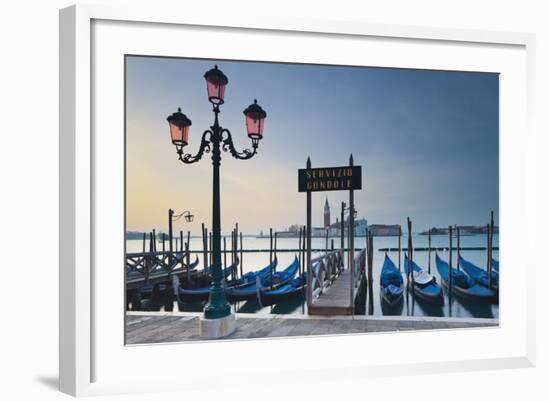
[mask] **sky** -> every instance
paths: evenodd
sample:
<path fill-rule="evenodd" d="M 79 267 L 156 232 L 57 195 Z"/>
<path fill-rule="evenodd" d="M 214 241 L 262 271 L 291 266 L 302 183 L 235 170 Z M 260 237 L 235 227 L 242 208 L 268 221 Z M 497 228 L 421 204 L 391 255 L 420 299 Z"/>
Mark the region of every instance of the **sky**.
<path fill-rule="evenodd" d="M 267 113 L 263 138 L 257 156 L 245 161 L 233 159 L 229 153 L 222 153 L 221 178 L 222 232 L 229 232 L 237 221 L 242 232 L 253 234 L 271 227 L 279 231 L 293 224 L 306 224 L 306 195 L 297 191 L 297 169 L 304 168 L 308 155 L 314 167 L 344 166 L 352 152 L 355 164 L 362 166 L 362 190 L 354 192 L 358 218 L 366 217 L 370 223 L 406 225 L 407 216 L 411 218 L 414 232 L 432 227 L 487 224 L 492 209 L 498 222 L 499 74 L 486 73 L 253 62 L 126 56 L 126 215 L 127 231 L 167 230 L 168 209 L 191 211 L 195 215 L 194 223 L 176 222 L 174 229 L 199 234 L 202 221 L 211 228 L 212 202 L 212 167 L 209 154 L 193 165 L 181 163 L 171 142 L 166 118 L 180 107 L 192 122 L 187 153 L 197 153 L 202 133 L 213 123 L 212 108 L 207 98 L 204 73 L 216 64 L 229 79 L 220 115 L 220 124 L 231 131 L 235 146 L 240 150 L 252 146 L 246 132 L 243 110 L 256 99 Z M 339 202 L 348 200 L 348 192 L 313 192 L 312 225 L 322 227 L 325 196 L 330 201 L 332 222 L 339 216 Z"/>

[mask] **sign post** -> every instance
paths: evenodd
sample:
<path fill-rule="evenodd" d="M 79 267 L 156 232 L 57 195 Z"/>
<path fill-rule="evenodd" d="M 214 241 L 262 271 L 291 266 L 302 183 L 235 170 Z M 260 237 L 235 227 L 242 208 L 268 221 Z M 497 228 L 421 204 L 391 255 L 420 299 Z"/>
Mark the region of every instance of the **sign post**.
<path fill-rule="evenodd" d="M 354 215 L 355 211 L 354 202 L 354 190 L 358 190 L 362 189 L 362 173 L 361 166 L 353 166 L 353 156 L 350 155 L 349 165 L 340 167 L 311 168 L 311 158 L 309 156 L 306 163 L 306 169 L 298 169 L 298 192 L 306 192 L 306 246 L 307 282 L 307 305 L 310 306 L 312 302 L 311 240 L 312 234 L 311 212 L 312 208 L 311 203 L 311 193 L 322 191 L 340 191 L 345 190 L 349 191 L 350 211 L 349 227 L 350 231 L 349 250 L 348 262 L 350 267 L 351 284 L 350 295 L 353 306 L 354 282 L 353 257 L 354 239 Z M 343 237 L 344 227 L 343 204 L 341 220 L 342 228 L 342 238 L 341 243 L 343 249 L 344 246 Z"/>

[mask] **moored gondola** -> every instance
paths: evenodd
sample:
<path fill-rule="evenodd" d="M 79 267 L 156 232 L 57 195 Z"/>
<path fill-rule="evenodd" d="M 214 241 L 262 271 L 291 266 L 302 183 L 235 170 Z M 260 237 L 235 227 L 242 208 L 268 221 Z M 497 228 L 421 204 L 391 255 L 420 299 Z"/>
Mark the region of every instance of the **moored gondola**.
<path fill-rule="evenodd" d="M 477 283 L 463 272 L 452 267 L 451 280 L 452 293 L 464 299 L 485 302 L 498 302 L 498 297 L 496 292 L 485 287 Z M 439 257 L 439 256 L 436 252 L 436 266 L 442 280 L 442 285 L 448 289 L 449 287 L 449 265 Z"/>
<path fill-rule="evenodd" d="M 489 275 L 487 271 L 460 257 L 460 265 L 461 269 L 465 271 L 473 280 L 485 287 L 494 289 L 498 291 L 499 281 L 499 276 L 498 271 L 492 271 L 491 276 L 491 283 L 489 283 Z"/>
<path fill-rule="evenodd" d="M 406 254 L 404 257 L 404 270 L 407 275 L 409 271 L 409 262 L 412 264 L 413 280 L 409 282 L 409 288 L 412 287 L 415 295 L 424 300 L 436 304 L 441 305 L 444 303 L 443 292 L 441 286 L 437 284 L 437 281 L 435 277 L 421 269 L 412 259 L 410 261 Z"/>
<path fill-rule="evenodd" d="M 258 285 L 258 281 L 260 281 L 261 286 L 276 289 L 288 283 L 293 279 L 297 272 L 299 267 L 299 262 L 296 256 L 292 263 L 287 268 L 280 272 L 275 272 L 271 274 L 268 274 L 262 278 L 258 278 L 255 283 L 244 288 L 226 288 L 226 296 L 229 302 L 235 302 L 252 300 L 257 299 Z"/>
<path fill-rule="evenodd" d="M 391 259 L 390 259 L 386 253 L 380 276 L 380 293 L 382 300 L 391 306 L 396 304 L 403 300 L 403 277 Z"/>
<path fill-rule="evenodd" d="M 269 265 L 255 272 L 249 272 L 245 274 L 237 280 L 231 281 L 226 284 L 227 288 L 240 288 L 242 289 L 255 284 L 256 277 L 264 278 L 269 275 L 271 271 L 275 269 L 278 262 L 276 257 Z M 207 301 L 210 291 L 210 286 L 195 288 L 184 288 L 180 286 L 178 290 L 179 300 L 182 302 L 192 302 Z"/>
<path fill-rule="evenodd" d="M 268 306 L 301 298 L 305 295 L 306 281 L 307 274 L 304 272 L 299 276 L 291 280 L 291 282 L 272 290 L 261 285 L 258 287 L 257 296 L 258 301 L 261 306 Z"/>

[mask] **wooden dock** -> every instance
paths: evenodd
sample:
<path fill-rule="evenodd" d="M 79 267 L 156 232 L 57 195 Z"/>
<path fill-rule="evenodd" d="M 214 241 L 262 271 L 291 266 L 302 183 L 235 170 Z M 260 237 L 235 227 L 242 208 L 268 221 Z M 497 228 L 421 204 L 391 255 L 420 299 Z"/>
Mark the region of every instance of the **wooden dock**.
<path fill-rule="evenodd" d="M 343 270 L 340 274 L 330 286 L 309 306 L 308 310 L 310 315 L 352 315 L 354 311 L 354 306 L 351 301 L 350 296 L 350 270 Z"/>
<path fill-rule="evenodd" d="M 319 265 L 313 281 L 311 301 L 308 306 L 308 313 L 311 315 L 323 315 L 327 316 L 342 315 L 353 315 L 355 310 L 356 301 L 359 293 L 362 293 L 365 289 L 365 269 L 366 253 L 363 249 L 355 258 L 351 268 L 343 270 L 343 251 L 337 251 L 328 254 L 315 260 Z"/>

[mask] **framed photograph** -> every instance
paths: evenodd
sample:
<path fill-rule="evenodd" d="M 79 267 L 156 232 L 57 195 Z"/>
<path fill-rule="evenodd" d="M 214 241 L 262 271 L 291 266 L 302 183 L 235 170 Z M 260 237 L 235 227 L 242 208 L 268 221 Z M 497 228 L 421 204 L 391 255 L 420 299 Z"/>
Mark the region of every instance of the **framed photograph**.
<path fill-rule="evenodd" d="M 284 19 L 222 20 L 139 9 L 130 10 L 76 5 L 60 12 L 60 180 L 61 184 L 60 259 L 60 388 L 72 396 L 162 390 L 194 390 L 235 385 L 226 373 L 235 369 L 257 383 L 268 382 L 271 372 L 281 379 L 315 381 L 328 372 L 336 379 L 352 368 L 364 378 L 416 370 L 424 373 L 531 366 L 534 360 L 533 263 L 527 233 L 534 227 L 534 135 L 529 127 L 533 86 L 533 36 L 522 34 Z M 272 355 L 268 364 L 250 364 L 242 355 Z M 287 355 L 300 352 L 300 363 L 289 365 Z M 161 370 L 139 369 L 135 366 L 164 366 Z"/>

